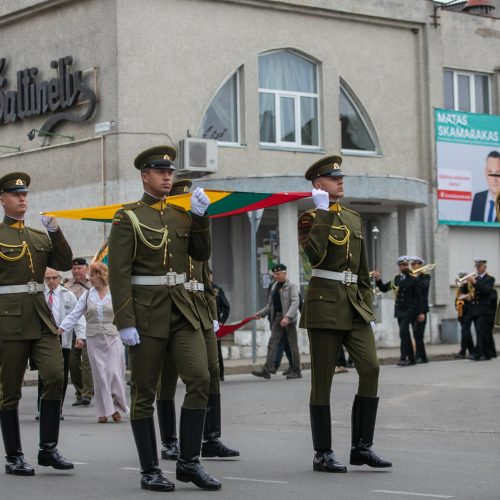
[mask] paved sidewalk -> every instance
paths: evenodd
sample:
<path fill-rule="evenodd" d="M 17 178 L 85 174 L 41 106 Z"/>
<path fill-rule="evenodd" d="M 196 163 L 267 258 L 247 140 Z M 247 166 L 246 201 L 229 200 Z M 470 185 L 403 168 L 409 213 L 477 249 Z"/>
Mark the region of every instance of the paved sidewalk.
<path fill-rule="evenodd" d="M 253 370 L 261 368 L 265 362 L 265 358 L 257 358 L 256 364 L 253 364 L 251 359 L 240 359 L 234 360 L 228 359 L 224 360 L 225 371 L 225 375 L 249 373 Z M 430 362 L 434 361 L 453 360 L 455 355 L 460 349 L 459 344 L 439 344 L 435 345 L 426 345 L 426 350 L 428 358 Z M 398 361 L 400 352 L 398 347 L 392 348 L 378 348 L 378 354 L 380 365 L 385 365 L 394 364 Z M 27 370 L 24 379 L 24 385 L 32 386 L 37 384 L 38 372 Z M 310 369 L 310 356 L 306 355 L 301 355 L 301 363 L 304 370 Z M 495 333 L 494 338 L 498 353 L 500 356 L 500 333 Z M 280 371 L 287 368 L 286 358 L 284 357 L 284 363 L 280 366 Z M 129 374 L 127 372 L 127 379 Z"/>

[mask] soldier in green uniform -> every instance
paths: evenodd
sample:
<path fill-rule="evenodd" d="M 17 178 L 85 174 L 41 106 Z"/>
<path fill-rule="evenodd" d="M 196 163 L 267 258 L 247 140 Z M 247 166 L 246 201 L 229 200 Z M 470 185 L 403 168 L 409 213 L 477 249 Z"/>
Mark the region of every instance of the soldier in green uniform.
<path fill-rule="evenodd" d="M 200 320 L 202 330 L 206 345 L 210 382 L 207 412 L 205 422 L 202 450 L 202 457 L 218 457 L 223 458 L 239 456 L 239 451 L 228 448 L 220 439 L 221 435 L 221 406 L 217 341 L 215 332 L 218 328 L 216 297 L 211 285 L 209 267 L 208 262 L 200 262 L 188 257 L 188 280 L 185 286 L 191 296 Z M 161 455 L 163 459 L 178 460 L 178 446 L 176 430 L 175 394 L 177 385 L 178 373 L 172 358 L 167 353 L 165 357 L 157 392 L 157 407 L 162 446 Z M 187 193 L 192 184 L 192 180 L 184 179 L 175 182 L 169 196 Z"/>
<path fill-rule="evenodd" d="M 377 392 L 379 369 L 373 332 L 370 324 L 374 318 L 372 310 L 372 294 L 364 243 L 361 218 L 358 214 L 342 206 L 337 202 L 344 196 L 343 183 L 343 173 L 340 167 L 342 160 L 340 156 L 328 156 L 314 163 L 307 171 L 305 177 L 313 183 L 312 196 L 316 209 L 307 211 L 300 216 L 298 225 L 300 242 L 311 264 L 312 272 L 302 312 L 300 326 L 308 329 L 311 357 L 311 379 L 310 412 L 312 435 L 315 454 L 313 461 L 313 470 L 327 472 L 346 472 L 347 468 L 337 461 L 332 450 L 331 433 L 330 392 L 336 361 L 343 344 L 347 347 L 359 376 L 359 383 L 352 410 L 352 443 L 350 457 L 351 465 L 368 465 L 372 467 L 391 467 L 391 463 L 379 458 L 371 448 L 372 444 L 378 404 Z"/>
<path fill-rule="evenodd" d="M 141 465 L 141 488 L 159 491 L 174 491 L 174 484 L 164 477 L 159 467 L 153 416 L 155 396 L 161 369 L 167 350 L 174 362 L 181 378 L 186 385 L 186 393 L 180 418 L 180 451 L 176 472 L 177 480 L 191 482 L 204 489 L 221 489 L 221 484 L 207 473 L 201 465 L 199 459 L 210 381 L 205 340 L 195 306 L 186 288 L 188 255 L 196 260 L 205 261 L 210 257 L 211 245 L 208 218 L 205 214 L 210 201 L 201 188 L 196 189 L 191 196 L 191 213 L 167 202 L 166 198 L 172 187 L 176 150 L 169 146 L 157 146 L 144 151 L 135 158 L 134 166 L 140 170 L 145 193 L 140 201 L 126 205 L 115 214 L 109 238 L 109 274 L 114 313 L 114 320 L 123 342 L 129 346 L 129 362 L 131 373 L 131 423 Z"/>
<path fill-rule="evenodd" d="M 44 276 L 47 266 L 66 272 L 72 267 L 72 253 L 54 217 L 42 216 L 42 222 L 49 233 L 25 226 L 24 219 L 28 204 L 28 187 L 31 179 L 26 173 L 14 172 L 3 176 L 0 180 L 0 199 L 5 215 L 0 227 L 0 421 L 6 454 L 5 470 L 9 474 L 28 476 L 34 475 L 34 468 L 25 460 L 21 445 L 18 409 L 24 375 L 29 357 L 36 362 L 43 385 L 40 406 L 40 440 L 37 464 L 63 470 L 74 468 L 73 464 L 64 458 L 57 449 L 63 384 L 63 357 L 57 330 L 44 297 Z"/>

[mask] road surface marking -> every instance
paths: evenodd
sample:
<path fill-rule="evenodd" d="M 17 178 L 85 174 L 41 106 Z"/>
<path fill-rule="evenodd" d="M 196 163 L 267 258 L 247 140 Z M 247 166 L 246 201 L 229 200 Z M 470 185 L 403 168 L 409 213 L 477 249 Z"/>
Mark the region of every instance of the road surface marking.
<path fill-rule="evenodd" d="M 372 490 L 372 492 L 379 493 L 385 493 L 398 495 L 417 496 L 421 497 L 440 498 L 444 498 L 446 499 L 451 498 L 455 498 L 454 496 L 446 495 L 431 494 L 419 493 L 401 491 L 381 490 Z"/>
<path fill-rule="evenodd" d="M 288 484 L 288 482 L 286 481 L 266 480 L 247 478 L 237 477 L 224 477 L 221 479 L 233 480 L 238 481 L 259 482 L 263 483 L 284 484 Z"/>

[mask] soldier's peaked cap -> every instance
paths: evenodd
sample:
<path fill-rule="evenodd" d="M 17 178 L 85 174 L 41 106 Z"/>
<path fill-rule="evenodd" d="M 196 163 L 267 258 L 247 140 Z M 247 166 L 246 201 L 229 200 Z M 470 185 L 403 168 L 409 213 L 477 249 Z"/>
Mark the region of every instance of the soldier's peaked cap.
<path fill-rule="evenodd" d="M 134 165 L 137 169 L 150 168 L 175 170 L 175 167 L 173 163 L 177 155 L 177 151 L 174 147 L 166 145 L 162 145 L 146 149 L 137 156 L 134 161 Z"/>
<path fill-rule="evenodd" d="M 180 179 L 173 183 L 172 188 L 169 194 L 171 196 L 179 195 L 183 194 L 188 193 L 192 185 L 192 180 L 190 179 Z"/>
<path fill-rule="evenodd" d="M 342 157 L 335 155 L 331 156 L 328 156 L 321 159 L 312 164 L 307 170 L 305 174 L 305 179 L 312 181 L 317 178 L 322 176 L 341 177 L 346 176 L 343 172 L 340 167 L 342 163 Z"/>
<path fill-rule="evenodd" d="M 31 179 L 29 175 L 23 172 L 14 172 L 7 174 L 0 178 L 0 193 L 9 192 L 27 192 L 29 191 L 28 187 L 30 184 Z"/>
<path fill-rule="evenodd" d="M 286 265 L 280 263 L 272 267 L 272 272 L 286 271 Z"/>

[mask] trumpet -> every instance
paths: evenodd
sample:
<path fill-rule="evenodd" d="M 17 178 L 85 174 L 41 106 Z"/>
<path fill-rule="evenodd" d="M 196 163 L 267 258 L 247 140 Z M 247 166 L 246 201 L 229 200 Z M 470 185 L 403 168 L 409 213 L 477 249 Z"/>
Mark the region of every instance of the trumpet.
<path fill-rule="evenodd" d="M 460 287 L 466 283 L 467 283 L 468 279 L 472 277 L 476 277 L 477 276 L 477 272 L 474 271 L 460 278 L 456 278 L 455 281 L 456 286 Z"/>
<path fill-rule="evenodd" d="M 436 269 L 435 268 L 437 264 L 435 263 L 431 263 L 426 265 L 420 267 L 420 268 L 415 269 L 411 269 L 410 272 L 411 275 L 415 275 L 419 273 L 426 273 L 434 269 Z"/>

